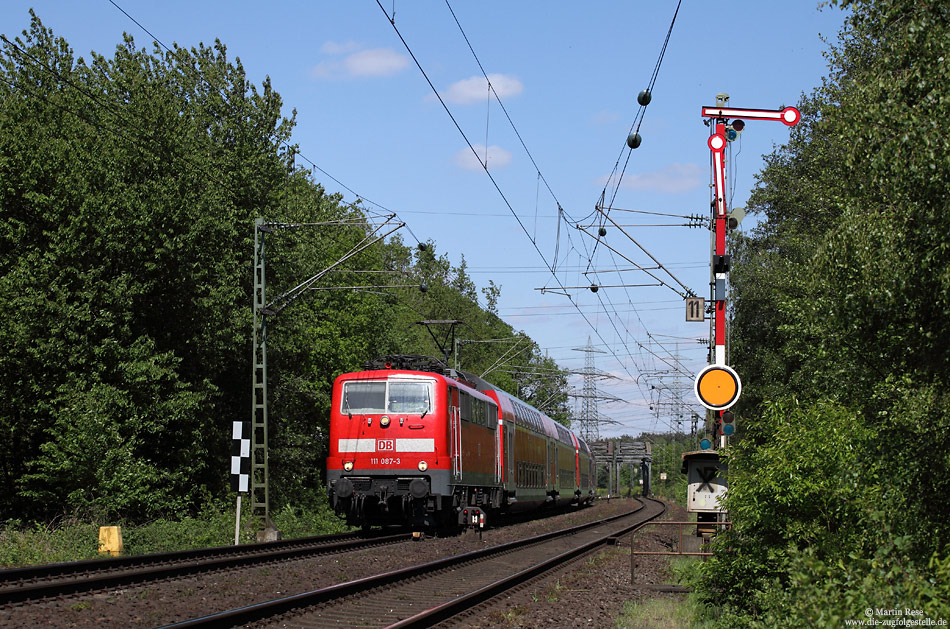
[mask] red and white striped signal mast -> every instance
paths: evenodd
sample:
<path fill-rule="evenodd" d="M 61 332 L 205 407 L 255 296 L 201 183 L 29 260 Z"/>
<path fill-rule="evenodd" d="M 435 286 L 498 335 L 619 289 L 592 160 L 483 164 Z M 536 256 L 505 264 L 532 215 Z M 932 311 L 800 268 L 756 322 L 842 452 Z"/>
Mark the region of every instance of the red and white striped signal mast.
<path fill-rule="evenodd" d="M 711 134 L 707 142 L 711 152 L 714 184 L 713 221 L 715 248 L 711 263 L 713 279 L 713 337 L 711 363 L 697 374 L 694 389 L 697 397 L 701 404 L 716 413 L 717 420 L 713 443 L 721 425 L 723 436 L 731 435 L 734 429 L 731 419 L 731 413 L 725 413 L 737 400 L 741 392 L 741 382 L 737 373 L 726 364 L 726 319 L 725 312 L 726 290 L 726 278 L 730 268 L 730 256 L 726 254 L 726 234 L 728 226 L 728 213 L 725 182 L 725 151 L 729 141 L 735 138 L 745 128 L 745 120 L 769 120 L 778 121 L 790 127 L 796 125 L 802 117 L 795 107 L 786 107 L 779 110 L 747 109 L 727 107 L 728 95 L 718 94 L 716 107 L 702 107 L 702 117 L 711 119 Z M 724 414 L 730 419 L 723 424 Z"/>

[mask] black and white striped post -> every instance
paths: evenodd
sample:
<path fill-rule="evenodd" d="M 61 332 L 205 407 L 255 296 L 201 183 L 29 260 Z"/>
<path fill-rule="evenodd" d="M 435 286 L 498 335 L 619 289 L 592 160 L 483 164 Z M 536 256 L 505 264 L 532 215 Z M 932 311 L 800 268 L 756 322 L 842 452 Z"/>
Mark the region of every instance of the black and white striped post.
<path fill-rule="evenodd" d="M 237 492 L 235 535 L 235 546 L 239 543 L 241 509 L 242 494 L 248 492 L 250 487 L 251 455 L 251 421 L 234 421 L 232 433 L 231 466 L 231 490 Z"/>

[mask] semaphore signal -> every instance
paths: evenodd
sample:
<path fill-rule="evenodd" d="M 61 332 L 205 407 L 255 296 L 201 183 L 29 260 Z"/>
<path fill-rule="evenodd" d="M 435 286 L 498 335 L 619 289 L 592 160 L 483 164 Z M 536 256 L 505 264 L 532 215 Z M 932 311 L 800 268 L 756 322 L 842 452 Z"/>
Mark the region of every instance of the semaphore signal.
<path fill-rule="evenodd" d="M 703 117 L 708 117 L 720 119 L 726 119 L 737 118 L 761 120 L 771 120 L 780 121 L 789 126 L 794 126 L 801 120 L 801 113 L 794 107 L 786 107 L 780 110 L 745 109 L 716 107 L 703 107 L 702 112 Z"/>
<path fill-rule="evenodd" d="M 777 110 L 736 108 L 726 107 L 729 98 L 727 94 L 717 94 L 717 107 L 702 107 L 702 117 L 713 119 L 714 127 L 707 141 L 711 153 L 715 196 L 713 204 L 713 226 L 715 246 L 711 261 L 713 309 L 713 319 L 711 363 L 697 374 L 694 389 L 697 398 L 703 406 L 715 412 L 718 418 L 738 400 L 741 390 L 741 381 L 737 373 L 726 364 L 726 321 L 725 312 L 727 276 L 730 270 L 730 256 L 726 254 L 726 234 L 728 226 L 728 210 L 726 202 L 725 169 L 725 150 L 729 141 L 746 126 L 744 120 L 778 121 L 788 126 L 795 126 L 801 119 L 800 111 L 793 107 L 785 107 Z M 730 413 L 730 435 L 733 430 Z"/>

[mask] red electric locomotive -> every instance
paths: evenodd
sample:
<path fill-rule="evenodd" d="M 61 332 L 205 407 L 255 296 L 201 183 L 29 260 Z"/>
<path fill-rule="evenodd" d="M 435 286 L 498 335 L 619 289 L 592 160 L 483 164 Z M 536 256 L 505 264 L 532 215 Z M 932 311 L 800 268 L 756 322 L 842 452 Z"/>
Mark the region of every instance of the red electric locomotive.
<path fill-rule="evenodd" d="M 586 443 L 562 426 L 534 408 L 473 375 L 452 370 L 436 359 L 416 356 L 392 356 L 367 365 L 364 371 L 339 375 L 333 386 L 327 478 L 331 505 L 355 524 L 366 526 L 386 524 L 408 524 L 416 528 L 478 523 L 488 514 L 536 508 L 546 504 L 590 502 L 595 494 L 594 460 Z"/>

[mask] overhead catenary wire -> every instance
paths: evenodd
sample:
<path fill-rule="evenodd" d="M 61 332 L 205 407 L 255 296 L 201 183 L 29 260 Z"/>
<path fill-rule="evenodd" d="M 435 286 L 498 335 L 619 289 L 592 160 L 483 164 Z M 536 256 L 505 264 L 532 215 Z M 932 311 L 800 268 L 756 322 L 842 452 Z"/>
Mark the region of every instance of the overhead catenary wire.
<path fill-rule="evenodd" d="M 29 52 L 0 33 L 0 39 L 24 62 L 55 77 L 60 83 L 69 87 L 94 103 L 97 107 L 92 108 L 88 107 L 78 111 L 49 99 L 43 94 L 38 94 L 0 76 L 0 81 L 15 90 L 40 98 L 49 105 L 71 115 L 97 129 L 106 131 L 148 153 L 159 159 L 168 157 L 151 146 L 151 136 L 140 128 L 136 121 L 131 120 L 125 111 L 78 84 L 61 71 L 48 66 Z M 381 226 L 369 221 L 376 213 L 363 208 L 362 218 L 345 219 L 329 222 L 288 223 L 276 221 L 267 224 L 282 227 L 297 227 L 327 225 L 336 225 L 359 226 L 377 231 Z M 222 180 L 219 173 L 196 161 L 185 152 L 180 158 L 205 174 L 208 180 L 216 182 L 225 188 L 229 184 Z M 120 126 L 113 125 L 94 114 L 105 110 L 113 115 Z M 389 235 L 396 229 L 407 226 L 403 223 L 384 235 Z M 133 20 L 151 36 L 151 32 L 134 19 Z M 387 222 L 396 216 L 392 211 L 387 218 Z M 343 259 L 350 256 L 355 252 L 351 251 Z M 337 271 L 331 267 L 328 272 Z M 158 44 L 164 46 L 161 42 L 156 40 Z"/>
<path fill-rule="evenodd" d="M 357 192 L 333 176 L 310 159 L 305 155 L 295 150 L 295 154 L 300 155 L 301 159 L 307 163 L 316 170 L 322 173 L 353 195 L 360 201 L 365 201 L 366 203 L 390 212 L 395 213 L 384 206 L 374 201 Z M 489 91 L 495 95 L 495 97 L 505 114 L 519 138 L 526 152 L 533 163 L 537 166 L 537 163 L 534 157 L 528 149 L 519 131 L 512 121 L 510 116 L 504 106 L 504 104 L 499 97 L 493 86 L 490 83 L 487 73 L 484 72 L 484 67 L 482 71 L 485 75 L 489 85 Z M 124 10 L 111 0 L 109 1 L 147 33 L 160 45 L 164 46 L 164 44 L 147 29 Z M 558 258 L 560 243 L 560 236 L 555 249 L 555 258 L 553 264 L 548 264 L 545 259 L 545 263 L 548 268 L 548 270 L 553 275 L 558 265 Z M 512 210 L 512 214 L 521 225 L 522 229 L 533 243 L 537 243 L 536 233 L 533 235 L 529 234 L 527 229 L 522 222 L 519 216 Z M 557 199 L 553 191 L 539 168 L 538 167 L 537 172 L 539 182 L 543 182 L 545 186 L 555 199 Z M 446 0 L 446 4 L 452 13 L 460 30 L 461 31 L 474 55 L 475 53 L 471 46 L 467 36 L 459 23 L 451 6 Z M 558 202 L 558 231 L 560 235 L 560 218 L 566 218 L 566 213 Z M 508 204 L 507 198 L 495 182 L 493 177 L 488 172 L 490 178 L 495 185 L 504 200 Z M 654 77 L 651 81 L 651 86 L 655 81 L 655 76 L 659 68 L 659 60 L 654 72 Z M 412 232 L 411 228 L 407 225 L 407 229 L 418 242 L 419 238 Z M 392 23 L 395 29 L 395 12 L 390 19 L 391 25 Z M 567 236 L 568 241 L 572 241 L 569 230 Z M 545 255 L 542 255 L 536 244 L 536 247 L 543 260 Z M 478 59 L 476 54 L 476 60 L 481 68 L 481 63 Z M 570 250 L 575 250 L 572 246 Z M 451 112 L 448 112 L 450 116 L 451 118 Z M 508 208 L 511 209 L 510 203 Z M 289 145 L 285 144 L 289 149 Z M 385 14 L 385 9 L 382 10 Z M 667 40 L 668 42 L 669 37 L 668 35 Z"/>
<path fill-rule="evenodd" d="M 284 141 L 280 141 L 283 147 L 290 150 L 313 168 L 317 170 L 353 195 L 357 200 L 361 200 L 380 209 L 384 212 L 394 214 L 399 218 L 398 213 L 372 200 L 356 191 L 321 167 L 297 148 Z M 152 38 L 154 42 L 170 53 L 175 52 L 165 44 L 140 22 L 113 0 L 108 0 L 111 4 Z M 413 231 L 407 222 L 400 218 L 405 228 L 418 244 L 423 243 Z M 203 73 L 199 72 L 200 76 L 210 86 L 226 97 L 226 93 L 219 87 L 212 84 Z"/>
<path fill-rule="evenodd" d="M 504 203 L 518 223 L 522 231 L 532 244 L 535 250 L 556 281 L 561 291 L 566 293 L 566 289 L 556 274 L 552 266 L 531 236 L 526 226 L 517 213 L 498 182 L 488 169 L 487 164 L 483 163 L 479 157 L 478 152 L 426 72 L 421 63 L 395 23 L 393 19 L 379 0 L 376 0 L 378 7 L 386 18 L 419 71 L 446 113 L 474 156 L 479 160 L 486 175 L 489 179 Z M 600 333 L 587 316 L 578 309 L 580 315 L 599 338 L 606 343 Z M 614 358 L 623 366 L 622 361 L 614 353 Z"/>
<path fill-rule="evenodd" d="M 489 77 L 475 51 L 459 20 L 451 6 L 448 0 L 444 0 L 459 30 L 475 60 L 478 66 L 486 80 L 489 90 L 495 97 L 507 119 L 511 127 L 538 174 L 538 178 L 542 181 L 560 209 L 561 204 L 553 190 L 541 171 L 540 167 L 528 148 L 522 136 L 501 99 L 492 85 Z"/>
<path fill-rule="evenodd" d="M 682 0 L 678 0 L 675 10 L 659 54 L 652 74 L 646 89 L 652 96 L 659 73 L 672 33 Z M 610 203 L 607 205 L 608 209 L 613 205 L 632 153 L 632 149 L 625 144 L 626 149 L 622 148 L 612 172 L 607 181 L 601 194 L 601 199 L 605 198 L 607 188 L 616 171 L 625 149 L 627 153 L 627 158 L 619 176 L 616 181 Z M 631 133 L 638 132 L 642 124 L 647 105 L 640 105 L 630 129 Z"/>
<path fill-rule="evenodd" d="M 122 126 L 117 127 L 91 114 L 90 108 L 84 108 L 81 112 L 48 99 L 45 94 L 40 94 L 2 78 L 0 80 L 13 89 L 41 99 L 48 104 L 100 130 L 104 130 L 160 160 L 168 158 L 149 144 L 152 137 L 110 103 L 104 102 L 95 94 L 74 82 L 57 69 L 51 68 L 0 33 L 0 39 L 10 47 L 21 59 L 27 59 L 36 68 L 46 72 L 72 88 L 104 110 L 112 113 Z M 208 179 L 226 187 L 228 183 L 220 179 L 217 172 L 198 162 L 186 153 L 181 153 L 180 158 L 202 172 Z"/>

